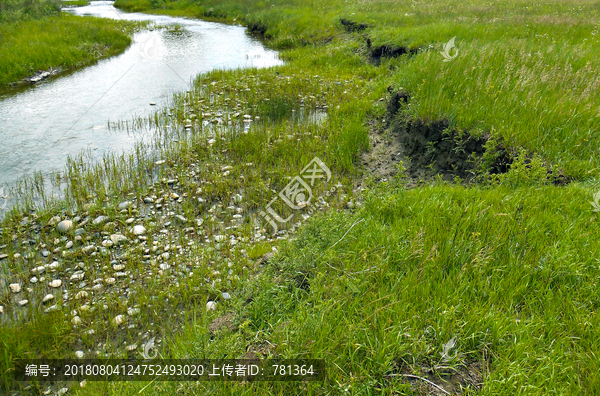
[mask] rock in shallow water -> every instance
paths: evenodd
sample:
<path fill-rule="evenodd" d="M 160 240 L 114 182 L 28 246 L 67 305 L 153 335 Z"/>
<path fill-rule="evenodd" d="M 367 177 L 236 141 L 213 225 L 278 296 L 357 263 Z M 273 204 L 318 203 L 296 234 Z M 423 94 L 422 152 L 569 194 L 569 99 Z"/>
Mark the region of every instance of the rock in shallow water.
<path fill-rule="evenodd" d="M 126 209 L 132 205 L 132 202 L 130 201 L 126 201 L 119 204 L 118 207 L 121 210 Z"/>
<path fill-rule="evenodd" d="M 109 217 L 107 216 L 102 215 L 93 220 L 93 224 L 96 225 L 102 224 L 103 223 L 109 220 Z"/>
<path fill-rule="evenodd" d="M 49 284 L 49 286 L 53 288 L 57 288 L 61 286 L 62 285 L 62 281 L 59 279 L 55 279 L 57 280 L 52 280 Z"/>
<path fill-rule="evenodd" d="M 110 236 L 110 240 L 115 244 L 120 244 L 118 243 L 126 241 L 129 239 L 125 236 L 120 234 L 114 234 Z"/>
<path fill-rule="evenodd" d="M 45 303 L 54 299 L 55 298 L 54 295 L 50 294 L 48 294 L 42 299 L 42 303 Z"/>
<path fill-rule="evenodd" d="M 58 231 L 62 233 L 66 233 L 72 230 L 73 228 L 73 222 L 69 220 L 64 220 L 59 223 L 58 223 L 57 227 Z"/>

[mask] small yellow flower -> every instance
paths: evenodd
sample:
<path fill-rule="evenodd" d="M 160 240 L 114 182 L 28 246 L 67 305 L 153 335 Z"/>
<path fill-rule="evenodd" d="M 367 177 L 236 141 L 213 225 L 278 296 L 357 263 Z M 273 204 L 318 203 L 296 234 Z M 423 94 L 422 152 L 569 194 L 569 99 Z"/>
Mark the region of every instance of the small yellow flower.
<path fill-rule="evenodd" d="M 482 234 L 478 232 L 477 232 L 473 232 L 472 235 L 474 237 L 478 237 Z"/>

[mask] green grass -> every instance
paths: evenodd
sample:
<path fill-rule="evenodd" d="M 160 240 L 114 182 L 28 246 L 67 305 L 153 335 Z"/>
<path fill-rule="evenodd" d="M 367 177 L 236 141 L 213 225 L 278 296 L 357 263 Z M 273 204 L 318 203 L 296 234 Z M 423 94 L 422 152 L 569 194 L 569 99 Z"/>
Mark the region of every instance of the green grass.
<path fill-rule="evenodd" d="M 151 117 L 112 125 L 115 130 L 137 132 L 150 128 L 155 134 L 152 141 L 129 155 L 108 155 L 101 164 L 74 157 L 55 183 L 64 185 L 65 200 L 45 198 L 45 207 L 33 205 L 33 193 L 44 184 L 41 176 L 21 183 L 22 203 L 5 218 L 0 239 L 10 282 L 28 283 L 30 269 L 44 261 L 38 251 L 49 249 L 62 266 L 53 276 L 68 279 L 79 262 L 85 267 L 86 279 L 108 278 L 115 247 L 93 257 L 80 251 L 84 245 L 99 244 L 114 232 L 131 238 L 118 252 L 132 278 L 82 300 L 57 295 L 60 312 L 46 317 L 39 305 L 25 309 L 13 306 L 17 297 L 5 292 L 0 297 L 8 318 L 23 312 L 42 318 L 2 322 L 1 360 L 5 371 L 16 357 L 36 355 L 71 358 L 75 349 L 112 357 L 138 356 L 125 351 L 124 344 L 141 343 L 143 333 L 162 338 L 159 351 L 162 357 L 236 358 L 254 350 L 279 358 L 318 358 L 326 360 L 329 377 L 324 383 L 260 383 L 152 382 L 89 383 L 73 394 L 187 394 L 286 395 L 290 394 L 415 395 L 403 373 L 439 381 L 465 369 L 480 373 L 480 390 L 464 390 L 463 395 L 598 395 L 599 304 L 598 279 L 598 218 L 590 202 L 598 187 L 598 159 L 597 5 L 592 1 L 531 3 L 514 0 L 500 3 L 454 1 L 409 3 L 372 1 L 360 3 L 280 1 L 116 1 L 124 9 L 238 22 L 266 28 L 265 42 L 280 49 L 287 65 L 265 70 L 216 71 L 200 76 L 188 92 L 176 94 L 171 104 Z M 400 176 L 389 182 L 378 182 L 360 165 L 360 154 L 369 148 L 369 131 L 390 125 L 387 104 L 392 92 L 403 88 L 411 94 L 410 104 L 394 117 L 425 121 L 447 119 L 453 129 L 478 135 L 489 133 L 530 154 L 516 158 L 509 172 L 473 185 L 427 180 L 408 190 Z M 327 205 L 311 205 L 316 213 L 290 238 L 269 236 L 267 224 L 255 229 L 254 216 L 316 155 L 333 171 L 332 181 L 315 186 L 314 196 L 323 196 Z M 52 217 L 90 219 L 102 214 L 110 216 L 110 227 L 87 225 L 84 239 L 60 235 L 49 222 Z M 413 55 L 373 62 L 365 38 L 370 37 L 372 47 L 385 44 L 420 49 Z M 238 330 L 211 334 L 208 324 L 226 314 L 232 314 Z M 563 187 L 549 184 L 546 167 L 560 168 L 573 182 Z M 459 56 L 447 63 L 439 53 L 444 43 L 455 36 Z M 371 26 L 362 32 L 347 33 L 339 23 L 340 16 Z M 126 223 L 131 218 L 148 228 L 147 241 L 135 239 Z M 113 319 L 134 305 L 142 311 L 117 327 Z M 450 359 L 442 359 L 443 346 L 454 337 L 457 341 Z M 24 295 L 34 300 L 48 292 L 46 287 L 35 286 Z M 143 197 L 165 198 L 164 208 L 142 204 Z M 136 207 L 120 211 L 116 206 L 125 199 L 137 201 Z M 302 115 L 327 111 L 321 123 Z M 55 327 L 43 334 L 37 334 L 50 316 Z M 236 237 L 236 243 L 216 243 L 214 236 Z M 245 114 L 254 120 L 248 133 L 242 127 Z M 207 300 L 217 301 L 217 311 L 205 311 Z M 70 326 L 74 309 L 84 324 Z M 158 264 L 168 261 L 173 267 L 160 274 Z M 325 192 L 338 182 L 343 186 L 329 197 Z M 277 253 L 267 264 L 259 259 L 267 252 Z M 75 283 L 67 283 L 70 297 L 80 289 Z M 185 198 L 180 202 L 170 202 L 172 191 Z M 239 209 L 243 216 L 236 224 L 233 209 Z M 64 247 L 68 239 L 76 241 L 72 250 Z M 220 130 L 219 119 L 232 125 Z M 156 258 L 169 250 L 171 259 Z M 180 225 L 175 214 L 189 221 Z"/>
<path fill-rule="evenodd" d="M 58 15 L 60 12 L 61 4 L 60 0 L 5 0 L 0 5 L 0 24 L 41 18 L 47 16 Z"/>
<path fill-rule="evenodd" d="M 91 64 L 99 59 L 120 53 L 131 44 L 130 33 L 137 27 L 136 23 L 88 17 L 79 17 L 60 13 L 60 4 L 57 12 L 53 6 L 56 2 L 33 2 L 6 3 L 0 21 L 0 89 L 6 89 L 10 84 L 32 75 L 40 70 L 47 70 L 51 68 L 67 70 Z"/>
<path fill-rule="evenodd" d="M 90 1 L 86 0 L 63 0 L 63 6 L 70 7 L 77 7 L 86 6 L 90 4 Z"/>

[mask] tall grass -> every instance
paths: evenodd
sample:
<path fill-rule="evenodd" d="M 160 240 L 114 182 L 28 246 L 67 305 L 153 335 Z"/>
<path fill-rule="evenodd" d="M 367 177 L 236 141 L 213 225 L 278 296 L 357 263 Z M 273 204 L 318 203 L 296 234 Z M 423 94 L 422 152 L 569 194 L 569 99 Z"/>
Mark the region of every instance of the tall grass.
<path fill-rule="evenodd" d="M 0 4 L 0 24 L 36 19 L 59 14 L 61 9 L 61 0 L 3 0 Z"/>

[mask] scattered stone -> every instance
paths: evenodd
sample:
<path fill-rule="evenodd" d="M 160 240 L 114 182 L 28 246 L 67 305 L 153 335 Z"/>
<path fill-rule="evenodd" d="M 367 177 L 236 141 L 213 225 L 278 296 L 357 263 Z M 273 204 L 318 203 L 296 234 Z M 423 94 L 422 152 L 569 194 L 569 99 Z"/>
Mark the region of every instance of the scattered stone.
<path fill-rule="evenodd" d="M 118 325 L 119 325 L 125 322 L 126 319 L 124 315 L 117 315 L 114 320 L 115 324 Z"/>
<path fill-rule="evenodd" d="M 161 264 L 159 266 L 161 270 L 166 270 L 170 268 L 170 265 L 165 263 Z"/>
<path fill-rule="evenodd" d="M 125 348 L 127 352 L 128 351 L 133 351 L 137 349 L 138 347 L 138 345 L 137 344 L 134 344 L 130 345 Z"/>
<path fill-rule="evenodd" d="M 7 258 L 8 256 L 8 254 L 0 254 L 0 260 L 3 260 Z"/>
<path fill-rule="evenodd" d="M 170 193 L 172 194 L 170 195 L 173 200 L 176 200 L 180 198 L 180 197 L 177 193 L 173 192 L 174 193 Z"/>
<path fill-rule="evenodd" d="M 223 291 L 222 296 L 224 300 L 229 300 L 231 297 L 229 293 L 225 292 L 224 293 Z"/>
<path fill-rule="evenodd" d="M 128 225 L 132 224 L 135 220 L 134 218 L 130 218 L 126 220 L 126 224 Z"/>
<path fill-rule="evenodd" d="M 22 300 L 17 303 L 21 306 L 26 306 L 24 305 L 28 304 L 29 301 L 25 299 L 26 300 Z"/>
<path fill-rule="evenodd" d="M 49 307 L 45 309 L 44 308 L 44 313 L 48 313 L 53 312 L 58 310 L 58 309 L 57 305 L 53 305 Z"/>
<path fill-rule="evenodd" d="M 213 301 L 208 301 L 206 305 L 206 307 L 207 311 L 214 310 L 216 310 L 216 303 Z"/>
<path fill-rule="evenodd" d="M 128 274 L 125 272 L 116 272 L 115 275 L 118 278 L 126 277 Z"/>
<path fill-rule="evenodd" d="M 96 285 L 92 286 L 91 290 L 95 292 L 99 292 L 103 290 L 104 289 L 104 285 L 102 284 L 94 284 Z"/>
<path fill-rule="evenodd" d="M 110 285 L 114 284 L 116 281 L 117 280 L 113 277 L 108 278 L 106 279 L 106 283 Z"/>
<path fill-rule="evenodd" d="M 61 286 L 62 285 L 62 281 L 59 279 L 55 279 L 57 280 L 52 280 L 49 284 L 49 286 L 53 288 L 57 288 Z"/>
<path fill-rule="evenodd" d="M 66 249 L 68 249 L 72 248 L 74 243 L 72 241 L 68 241 L 66 245 L 65 246 Z"/>
<path fill-rule="evenodd" d="M 75 273 L 70 277 L 70 280 L 75 281 L 79 280 L 83 280 L 85 276 L 85 274 L 83 272 L 79 271 Z"/>
<path fill-rule="evenodd" d="M 138 308 L 130 308 L 132 307 L 128 308 L 127 312 L 129 316 L 134 316 L 139 314 L 140 313 L 140 309 Z"/>
<path fill-rule="evenodd" d="M 14 293 L 19 293 L 21 290 L 21 285 L 17 283 L 14 283 L 9 285 L 10 290 Z"/>
<path fill-rule="evenodd" d="M 84 234 L 85 232 L 86 231 L 82 228 L 77 228 L 79 229 L 76 229 L 74 233 L 76 237 L 77 236 L 80 236 Z"/>
<path fill-rule="evenodd" d="M 15 253 L 13 256 L 14 259 L 18 259 L 22 257 L 21 256 L 19 253 Z"/>
<path fill-rule="evenodd" d="M 222 235 L 216 235 L 214 238 L 215 241 L 218 242 L 222 242 L 226 240 L 226 236 Z"/>
<path fill-rule="evenodd" d="M 114 243 L 113 242 L 112 240 L 103 240 L 102 242 L 102 246 L 107 248 L 112 247 Z"/>
<path fill-rule="evenodd" d="M 130 201 L 127 201 L 120 203 L 118 206 L 119 209 L 122 210 L 129 208 L 131 205 L 132 207 L 132 202 Z"/>
<path fill-rule="evenodd" d="M 120 234 L 114 234 L 110 236 L 111 241 L 115 244 L 120 244 L 118 243 L 126 241 L 129 239 L 125 236 Z"/>
<path fill-rule="evenodd" d="M 69 389 L 65 387 L 66 388 L 61 388 L 56 394 L 56 396 L 61 396 L 65 395 L 68 391 Z"/>
<path fill-rule="evenodd" d="M 107 216 L 102 215 L 93 220 L 93 224 L 96 225 L 102 224 L 103 223 L 109 220 L 109 217 Z"/>
<path fill-rule="evenodd" d="M 144 203 L 149 204 L 154 203 L 154 199 L 150 197 L 146 197 L 143 199 Z"/>
<path fill-rule="evenodd" d="M 3 314 L 4 312 L 4 306 L 1 306 L 0 304 L 0 314 Z"/>
<path fill-rule="evenodd" d="M 113 268 L 115 271 L 120 271 L 124 269 L 125 267 L 125 265 L 121 264 L 115 264 L 114 263 Z"/>
<path fill-rule="evenodd" d="M 243 198 L 240 194 L 236 194 L 234 197 L 234 202 L 238 204 L 242 202 Z"/>
<path fill-rule="evenodd" d="M 144 235 L 146 232 L 146 230 L 144 226 L 142 225 L 135 225 L 133 229 L 133 233 L 136 235 Z"/>
<path fill-rule="evenodd" d="M 53 262 L 47 266 L 48 269 L 53 272 L 57 270 L 60 266 L 60 264 L 56 261 Z"/>
<path fill-rule="evenodd" d="M 50 294 L 48 294 L 42 299 L 42 303 L 45 303 L 54 299 L 55 298 L 54 295 Z"/>
<path fill-rule="evenodd" d="M 51 226 L 53 226 L 61 221 L 60 217 L 56 216 L 54 216 L 48 221 L 48 225 Z"/>
<path fill-rule="evenodd" d="M 81 325 L 83 323 L 82 319 L 78 316 L 74 316 L 71 320 L 71 323 L 74 325 Z"/>
<path fill-rule="evenodd" d="M 73 228 L 73 222 L 69 220 L 64 220 L 60 222 L 59 222 L 57 226 L 58 231 L 62 233 L 66 233 L 72 230 Z"/>
<path fill-rule="evenodd" d="M 87 245 L 89 246 L 84 247 L 81 249 L 82 253 L 89 255 L 97 250 L 96 246 L 92 245 Z"/>
<path fill-rule="evenodd" d="M 188 220 L 183 216 L 181 215 L 175 215 L 177 216 L 173 216 L 180 221 L 182 222 L 180 223 L 187 223 Z"/>
<path fill-rule="evenodd" d="M 30 279 L 30 283 L 34 284 L 38 282 L 38 278 L 34 276 Z"/>
<path fill-rule="evenodd" d="M 85 355 L 86 354 L 82 351 L 77 351 L 76 350 L 75 355 L 78 359 L 82 359 Z"/>
<path fill-rule="evenodd" d="M 160 161 L 156 161 L 155 164 L 156 165 L 161 165 L 165 163 L 167 161 L 163 160 L 158 160 Z"/>
<path fill-rule="evenodd" d="M 86 291 L 80 291 L 75 295 L 75 299 L 80 299 L 89 297 L 88 296 L 88 292 Z M 102 286 L 101 283 L 100 286 Z"/>

